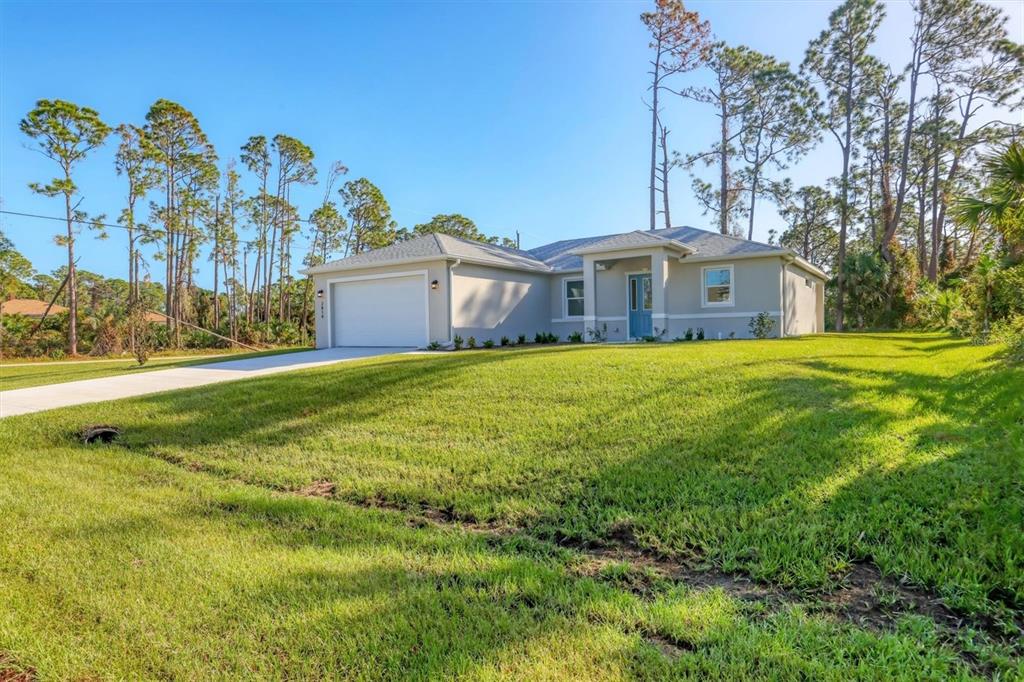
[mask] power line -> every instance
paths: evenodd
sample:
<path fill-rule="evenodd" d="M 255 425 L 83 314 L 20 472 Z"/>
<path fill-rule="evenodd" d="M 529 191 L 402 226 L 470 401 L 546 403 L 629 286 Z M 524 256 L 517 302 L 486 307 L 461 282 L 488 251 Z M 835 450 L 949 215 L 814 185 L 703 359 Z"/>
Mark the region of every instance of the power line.
<path fill-rule="evenodd" d="M 0 214 L 30 218 L 51 220 L 52 221 L 67 222 L 67 218 L 54 216 L 50 216 L 5 210 L 0 209 Z M 72 218 L 70 222 L 106 228 L 113 228 L 125 230 L 130 230 L 127 226 L 122 225 L 97 222 L 90 220 Z M 164 231 L 157 229 L 140 226 L 135 226 L 133 229 L 145 234 L 154 235 L 163 235 Z M 256 245 L 260 244 L 260 240 L 234 240 L 239 244 Z M 298 251 L 310 250 L 313 245 L 307 244 L 298 246 Z M 310 221 L 303 219 L 295 219 L 300 222 L 309 223 Z M 293 246 L 297 245 L 293 241 Z"/>

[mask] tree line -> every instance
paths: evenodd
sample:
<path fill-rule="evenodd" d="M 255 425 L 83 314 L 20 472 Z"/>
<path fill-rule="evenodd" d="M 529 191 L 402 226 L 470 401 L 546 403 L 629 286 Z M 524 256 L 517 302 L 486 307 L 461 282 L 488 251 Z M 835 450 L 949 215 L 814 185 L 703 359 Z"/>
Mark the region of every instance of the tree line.
<path fill-rule="evenodd" d="M 966 198 L 982 190 L 985 160 L 1021 140 L 1022 125 L 995 119 L 995 112 L 1020 112 L 1024 82 L 1024 47 L 1010 40 L 1002 10 L 977 0 L 916 0 L 911 3 L 914 20 L 908 28 L 909 62 L 894 69 L 871 54 L 887 9 L 879 0 L 845 0 L 831 13 L 820 35 L 809 42 L 802 63 L 796 67 L 750 48 L 714 39 L 709 25 L 679 0 L 657 0 L 654 9 L 640 16 L 650 35 L 650 227 L 670 226 L 669 177 L 675 167 L 689 171 L 694 194 L 722 233 L 752 238 L 759 201 L 773 202 L 787 227 L 771 237 L 832 274 L 830 315 L 837 331 L 845 328 L 852 285 L 877 270 L 878 298 L 885 303 L 876 321 L 896 325 L 919 282 L 935 287 L 970 270 L 982 256 L 1007 248 L 1006 222 L 968 211 Z M 717 120 L 719 135 L 705 150 L 685 155 L 670 150 L 666 109 L 679 98 L 702 103 Z M 839 152 L 835 174 L 821 184 L 796 187 L 784 172 L 820 144 L 833 145 Z M 701 70 L 708 76 L 706 85 L 685 86 L 681 74 Z M 713 182 L 701 177 L 704 167 L 718 171 Z M 854 326 L 866 323 L 860 314 Z"/>
<path fill-rule="evenodd" d="M 150 107 L 143 124 L 108 125 L 96 110 L 64 100 L 41 100 L 20 122 L 20 130 L 32 141 L 34 148 L 56 164 L 59 172 L 48 183 L 30 183 L 32 191 L 62 201 L 65 227 L 56 242 L 67 250 L 67 263 L 53 299 L 64 293 L 68 305 L 67 352 L 78 354 L 79 279 L 75 246 L 82 224 L 107 237 L 108 228 L 119 227 L 127 231 L 127 285 L 122 295 L 125 316 L 140 314 L 154 306 L 141 295 L 145 273 L 152 264 L 162 270 L 163 298 L 158 307 L 177 346 L 181 344 L 181 327 L 207 326 L 235 339 L 254 327 L 292 325 L 305 338 L 312 317 L 311 280 L 294 281 L 295 265 L 311 266 L 435 231 L 516 248 L 515 240 L 484 235 L 468 217 L 444 213 L 410 229 L 398 227 L 382 191 L 365 177 L 339 183 L 349 170 L 340 160 L 330 164 L 322 177 L 323 199 L 305 219 L 292 199 L 292 189 L 320 182 L 313 150 L 299 139 L 285 134 L 252 136 L 224 164 L 193 113 L 180 104 L 161 98 Z M 81 208 L 83 198 L 74 178 L 83 161 L 112 137 L 116 140 L 114 171 L 124 191 L 122 208 L 115 224 L 106 224 L 107 215 L 90 215 Z M 198 288 L 194 278 L 204 253 L 212 269 L 212 292 Z M 243 189 L 243 171 L 256 190 L 247 194 Z M 305 249 L 295 247 L 300 234 L 309 240 Z"/>

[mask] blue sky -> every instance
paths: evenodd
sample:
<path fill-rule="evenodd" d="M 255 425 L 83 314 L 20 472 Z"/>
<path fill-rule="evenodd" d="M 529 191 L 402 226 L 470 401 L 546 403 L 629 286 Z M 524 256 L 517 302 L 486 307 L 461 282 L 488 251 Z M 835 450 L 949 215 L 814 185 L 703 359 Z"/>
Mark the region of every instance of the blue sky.
<path fill-rule="evenodd" d="M 642 100 L 647 86 L 647 37 L 638 17 L 650 2 L 372 3 L 24 3 L 1 0 L 0 9 L 0 208 L 60 216 L 61 202 L 32 195 L 26 183 L 54 177 L 52 163 L 27 148 L 17 123 L 39 98 L 62 98 L 95 108 L 108 123 L 142 123 L 149 105 L 160 97 L 178 101 L 195 114 L 223 160 L 235 156 L 249 135 L 287 133 L 312 146 L 322 173 L 334 159 L 349 165 L 351 178 L 366 176 L 382 189 L 399 224 L 410 227 L 438 213 L 459 212 L 471 217 L 485 232 L 511 236 L 518 228 L 525 249 L 561 238 L 642 228 L 647 224 L 648 113 Z M 710 21 L 717 36 L 799 64 L 808 41 L 822 30 L 835 1 L 727 1 L 687 3 Z M 114 139 L 83 163 L 76 178 L 84 196 L 82 209 L 115 218 L 121 209 L 123 183 L 113 170 Z M 61 224 L 0 215 L 2 229 L 41 272 L 57 268 L 67 256 L 51 241 Z M 666 105 L 673 146 L 683 153 L 704 149 L 714 138 L 715 119 L 705 106 L 679 100 Z M 80 267 L 119 278 L 126 275 L 124 236 L 114 229 L 105 243 L 84 232 L 79 242 Z M 891 2 L 874 53 L 900 67 L 906 60 L 911 17 L 907 3 Z M 835 145 L 827 140 L 788 174 L 799 184 L 820 183 L 837 171 Z M 688 174 L 676 170 L 672 195 L 673 222 L 714 229 L 692 199 Z M 1007 13 L 1012 37 L 1024 43 L 1024 1 L 995 2 Z M 760 210 L 754 237 L 763 240 L 782 224 L 769 205 Z M 310 186 L 292 192 L 304 216 L 320 202 L 323 190 Z M 699 85 L 703 74 L 691 74 L 679 81 Z M 210 267 L 203 267 L 197 280 L 207 283 Z"/>

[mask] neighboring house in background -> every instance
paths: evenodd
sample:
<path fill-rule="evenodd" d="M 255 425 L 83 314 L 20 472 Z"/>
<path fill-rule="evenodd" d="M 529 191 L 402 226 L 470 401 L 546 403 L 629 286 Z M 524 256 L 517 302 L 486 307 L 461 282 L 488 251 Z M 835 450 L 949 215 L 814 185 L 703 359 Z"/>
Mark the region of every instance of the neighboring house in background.
<path fill-rule="evenodd" d="M 29 318 L 36 319 L 42 318 L 47 308 L 48 302 L 31 299 L 19 299 L 15 298 L 0 302 L 0 312 L 4 315 L 13 315 L 18 314 Z M 49 314 L 54 315 L 68 312 L 68 308 L 55 304 L 50 309 Z"/>
<path fill-rule="evenodd" d="M 574 331 L 589 339 L 588 330 L 606 330 L 608 341 L 622 341 L 660 335 L 665 340 L 684 335 L 687 328 L 703 328 L 707 338 L 749 337 L 748 322 L 762 311 L 776 320 L 775 335 L 790 336 L 824 331 L 824 273 L 790 250 L 689 227 L 682 227 L 565 240 L 524 251 L 437 234 L 426 235 L 304 270 L 315 278 L 317 346 L 426 346 L 429 342 L 450 343 L 456 335 L 481 341 L 546 331 L 566 339 Z"/>

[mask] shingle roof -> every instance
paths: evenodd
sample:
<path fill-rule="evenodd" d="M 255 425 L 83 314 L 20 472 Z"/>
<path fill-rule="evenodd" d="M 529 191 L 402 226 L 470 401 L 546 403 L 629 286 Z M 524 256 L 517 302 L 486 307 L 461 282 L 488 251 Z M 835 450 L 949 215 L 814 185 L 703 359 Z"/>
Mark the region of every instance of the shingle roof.
<path fill-rule="evenodd" d="M 550 267 L 526 251 L 501 246 L 493 244 L 472 241 L 446 235 L 438 234 L 436 236 L 444 252 L 448 255 L 458 258 L 464 258 L 487 262 L 491 261 L 497 264 L 548 271 Z"/>
<path fill-rule="evenodd" d="M 771 253 L 781 251 L 779 247 L 690 227 L 676 227 L 651 231 L 640 231 L 573 240 L 567 240 L 532 249 L 530 253 L 547 263 L 555 270 L 570 270 L 582 268 L 582 256 L 572 254 L 573 251 L 600 246 L 621 244 L 623 248 L 630 248 L 649 245 L 654 242 L 667 239 L 677 241 L 695 250 L 695 256 L 712 258 L 759 253 Z"/>
<path fill-rule="evenodd" d="M 31 299 L 11 299 L 0 302 L 0 308 L 5 315 L 20 314 L 29 317 L 42 317 L 47 308 L 48 302 Z M 58 304 L 54 304 L 50 309 L 50 315 L 68 312 L 67 308 Z"/>
<path fill-rule="evenodd" d="M 691 227 L 676 227 L 651 231 L 637 231 L 564 240 L 526 250 L 520 250 L 439 234 L 423 235 L 385 247 L 328 263 L 309 269 L 312 273 L 372 266 L 415 259 L 444 258 L 462 258 L 511 268 L 547 271 L 577 270 L 582 268 L 582 257 L 573 252 L 597 246 L 620 247 L 626 249 L 662 244 L 667 240 L 677 241 L 694 250 L 694 257 L 712 258 L 761 253 L 778 253 L 782 248 Z"/>
<path fill-rule="evenodd" d="M 384 247 L 334 261 L 308 269 L 311 273 L 331 271 L 338 268 L 348 269 L 379 265 L 407 260 L 436 258 L 464 258 L 500 266 L 548 271 L 550 267 L 527 252 L 502 246 L 469 240 L 442 234 L 428 234 L 415 237 Z"/>

